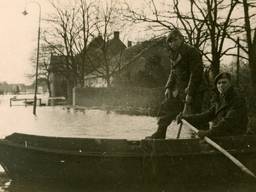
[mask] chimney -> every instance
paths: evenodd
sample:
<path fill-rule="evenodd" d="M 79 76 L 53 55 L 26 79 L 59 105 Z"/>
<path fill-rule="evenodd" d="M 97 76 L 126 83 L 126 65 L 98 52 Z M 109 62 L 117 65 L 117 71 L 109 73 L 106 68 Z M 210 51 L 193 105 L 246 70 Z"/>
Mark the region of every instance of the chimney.
<path fill-rule="evenodd" d="M 127 46 L 130 47 L 132 46 L 132 41 L 128 41 Z"/>
<path fill-rule="evenodd" d="M 114 31 L 114 39 L 119 39 L 119 31 Z"/>

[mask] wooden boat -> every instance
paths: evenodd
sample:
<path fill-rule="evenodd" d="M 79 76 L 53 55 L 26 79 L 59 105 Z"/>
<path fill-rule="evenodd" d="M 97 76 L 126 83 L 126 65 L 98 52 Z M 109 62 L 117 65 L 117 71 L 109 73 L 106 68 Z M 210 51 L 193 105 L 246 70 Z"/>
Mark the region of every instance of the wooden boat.
<path fill-rule="evenodd" d="M 145 185 L 156 183 L 163 185 L 205 182 L 225 182 L 229 181 L 238 182 L 247 181 L 249 178 L 227 158 L 206 143 L 199 139 L 177 139 L 155 140 L 136 140 L 114 139 L 80 138 L 48 137 L 15 133 L 0 140 L 0 162 L 9 177 L 15 180 L 36 180 L 57 181 L 90 185 L 105 184 L 112 184 L 119 185 L 128 184 Z M 251 171 L 256 172 L 256 136 L 241 136 L 237 137 L 229 137 L 214 140 L 247 166 Z"/>

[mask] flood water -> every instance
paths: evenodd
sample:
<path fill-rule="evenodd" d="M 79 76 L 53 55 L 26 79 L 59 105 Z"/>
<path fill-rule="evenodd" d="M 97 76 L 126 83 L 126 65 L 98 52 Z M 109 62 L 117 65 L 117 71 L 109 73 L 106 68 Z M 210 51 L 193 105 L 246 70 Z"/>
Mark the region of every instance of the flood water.
<path fill-rule="evenodd" d="M 9 106 L 9 101 L 8 97 L 1 97 L 0 111 L 2 115 L 0 122 L 2 129 L 0 134 L 1 138 L 14 132 L 18 132 L 42 135 L 52 136 L 75 137 L 89 137 L 112 138 L 140 139 L 151 133 L 156 122 L 155 118 L 143 116 L 133 116 L 117 114 L 111 111 L 93 110 L 80 110 L 68 109 L 63 106 L 58 106 L 54 107 L 50 106 L 37 107 L 37 117 L 32 114 L 33 106 Z"/>
<path fill-rule="evenodd" d="M 37 107 L 37 116 L 32 115 L 33 107 L 31 106 L 24 106 L 24 103 L 20 102 L 13 102 L 11 107 L 10 104 L 10 98 L 14 96 L 5 95 L 0 97 L 0 112 L 1 116 L 0 121 L 0 139 L 15 132 L 49 136 L 73 137 L 96 138 L 110 138 L 136 140 L 141 139 L 151 134 L 155 131 L 157 119 L 149 116 L 134 116 L 122 114 L 118 114 L 114 112 L 93 109 L 83 110 L 79 110 L 69 109 L 64 106 L 47 106 Z M 24 192 L 30 190 L 27 188 L 31 187 L 33 192 L 33 184 L 27 185 L 20 185 L 14 187 L 14 185 L 6 175 L 4 174 L 3 169 L 0 169 L 0 192 L 5 191 Z M 177 130 L 168 131 L 168 137 L 175 137 Z M 16 98 L 33 98 L 33 94 L 29 96 L 25 95 L 20 95 Z M 42 99 L 42 103 L 46 102 L 44 96 L 38 96 Z M 44 190 L 49 191 L 49 189 L 39 189 L 38 191 Z"/>
<path fill-rule="evenodd" d="M 2 138 L 12 133 L 17 132 L 49 136 L 77 137 L 94 138 L 108 138 L 136 140 L 144 138 L 154 132 L 156 128 L 157 118 L 146 116 L 140 116 L 120 114 L 111 111 L 107 111 L 96 109 L 90 109 L 80 110 L 70 109 L 64 106 L 47 106 L 37 107 L 36 117 L 32 113 L 34 107 L 30 106 L 25 107 L 22 103 L 15 104 L 14 101 L 11 108 L 9 102 L 10 96 L 0 96 L 0 111 L 1 115 L 0 122 L 1 128 L 0 137 Z M 174 123 L 174 128 L 167 131 L 167 137 L 170 138 L 176 137 L 178 126 Z M 183 129 L 181 137 L 189 137 L 190 131 Z M 23 98 L 27 96 L 18 96 L 18 98 Z"/>
<path fill-rule="evenodd" d="M 152 117 L 144 116 L 135 116 L 122 114 L 118 114 L 114 112 L 93 109 L 79 110 L 69 109 L 64 106 L 55 106 L 57 107 L 47 106 L 37 107 L 37 116 L 32 115 L 32 106 L 25 107 L 21 102 L 21 106 L 14 106 L 10 107 L 9 102 L 10 96 L 0 96 L 0 112 L 1 116 L 0 121 L 0 137 L 2 138 L 15 132 L 49 136 L 75 137 L 94 138 L 110 138 L 135 140 L 142 139 L 151 134 L 155 131 L 157 119 Z M 65 187 L 52 184 L 47 185 L 38 183 L 20 183 L 18 184 L 11 181 L 2 169 L 0 172 L 0 192 L 51 192 L 62 191 L 60 192 L 87 191 L 98 192 L 102 191 L 106 192 L 117 191 L 125 192 L 132 191 L 153 191 L 148 189 L 142 190 L 128 190 L 127 188 L 115 190 L 103 189 L 79 189 L 73 186 Z M 247 191 L 251 191 L 252 187 L 242 186 L 234 188 L 222 189 L 220 185 L 215 188 L 208 188 L 192 190 L 185 189 L 184 191 Z M 167 138 L 176 138 L 178 127 L 173 124 L 174 128 L 168 129 Z M 190 131 L 183 129 L 181 135 L 182 138 L 190 137 Z"/>

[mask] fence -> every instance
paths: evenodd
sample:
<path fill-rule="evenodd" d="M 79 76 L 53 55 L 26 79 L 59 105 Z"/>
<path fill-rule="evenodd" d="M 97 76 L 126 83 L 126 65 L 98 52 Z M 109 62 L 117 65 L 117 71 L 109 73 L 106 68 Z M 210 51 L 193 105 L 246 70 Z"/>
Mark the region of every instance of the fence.
<path fill-rule="evenodd" d="M 34 99 L 32 98 L 10 98 L 10 106 L 19 105 L 25 106 L 32 105 L 33 105 L 34 101 Z M 41 106 L 42 105 L 42 101 L 41 98 L 37 98 L 37 102 L 36 100 L 37 105 Z"/>

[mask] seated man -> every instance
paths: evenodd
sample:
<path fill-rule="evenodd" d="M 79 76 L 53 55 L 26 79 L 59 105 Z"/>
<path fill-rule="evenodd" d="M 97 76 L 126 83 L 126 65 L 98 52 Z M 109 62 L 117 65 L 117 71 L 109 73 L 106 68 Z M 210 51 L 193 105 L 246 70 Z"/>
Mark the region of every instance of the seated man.
<path fill-rule="evenodd" d="M 177 116 L 177 122 L 180 123 L 182 118 L 193 124 L 212 122 L 212 126 L 208 129 L 204 130 L 199 130 L 198 135 L 200 137 L 208 136 L 212 137 L 225 136 L 241 135 L 246 133 L 248 120 L 246 103 L 244 98 L 239 95 L 234 89 L 231 82 L 231 74 L 224 72 L 216 76 L 214 84 L 217 92 L 217 96 L 213 103 L 212 107 L 207 111 L 202 113 L 190 115 L 183 115 L 181 114 Z"/>

